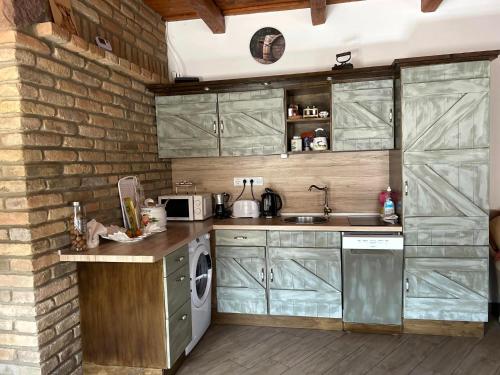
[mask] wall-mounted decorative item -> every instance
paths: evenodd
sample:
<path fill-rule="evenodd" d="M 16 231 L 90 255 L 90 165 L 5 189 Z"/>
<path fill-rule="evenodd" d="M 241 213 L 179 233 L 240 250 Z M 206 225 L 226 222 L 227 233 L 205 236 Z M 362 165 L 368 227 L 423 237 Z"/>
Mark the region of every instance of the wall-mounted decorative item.
<path fill-rule="evenodd" d="M 112 47 L 110 41 L 102 37 L 98 36 L 97 35 L 95 39 L 96 41 L 96 45 L 101 48 L 110 52 L 112 52 Z"/>
<path fill-rule="evenodd" d="M 268 27 L 259 29 L 252 37 L 250 43 L 250 52 L 254 59 L 260 63 L 265 64 L 271 64 L 279 60 L 283 55 L 285 48 L 285 39 L 280 31 L 271 27 Z"/>
<path fill-rule="evenodd" d="M 78 35 L 77 29 L 72 7 L 71 0 L 50 0 L 50 6 L 52 14 L 54 21 L 54 23 L 62 27 L 72 34 Z"/>
<path fill-rule="evenodd" d="M 339 64 L 335 64 L 335 66 L 331 68 L 333 69 L 331 70 L 349 69 L 353 69 L 353 65 L 354 64 L 350 63 L 351 57 L 351 51 L 342 53 L 336 55 L 336 59 Z"/>

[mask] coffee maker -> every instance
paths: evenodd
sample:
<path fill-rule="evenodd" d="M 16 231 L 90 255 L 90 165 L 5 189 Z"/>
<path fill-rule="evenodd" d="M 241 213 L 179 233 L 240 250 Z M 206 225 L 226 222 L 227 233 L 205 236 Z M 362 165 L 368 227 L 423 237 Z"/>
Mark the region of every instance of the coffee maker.
<path fill-rule="evenodd" d="M 228 193 L 224 192 L 222 193 L 214 193 L 213 195 L 215 202 L 215 217 L 219 219 L 221 219 L 226 218 L 230 216 L 230 212 L 226 206 L 226 204 L 228 201 L 230 196 Z"/>
<path fill-rule="evenodd" d="M 272 189 L 266 188 L 264 193 L 262 195 L 262 215 L 267 218 L 271 218 L 279 215 L 279 210 L 281 210 L 283 205 L 282 200 L 279 194 L 275 193 Z"/>

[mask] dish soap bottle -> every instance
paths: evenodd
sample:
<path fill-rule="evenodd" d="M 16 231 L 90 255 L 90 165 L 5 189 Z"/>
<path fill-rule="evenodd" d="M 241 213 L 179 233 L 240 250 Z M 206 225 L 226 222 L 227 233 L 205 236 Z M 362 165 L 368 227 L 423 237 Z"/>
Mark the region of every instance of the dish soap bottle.
<path fill-rule="evenodd" d="M 385 217 L 390 216 L 395 214 L 395 207 L 391 197 L 391 190 L 390 185 L 387 189 L 386 199 L 385 200 L 383 208 L 383 216 Z"/>

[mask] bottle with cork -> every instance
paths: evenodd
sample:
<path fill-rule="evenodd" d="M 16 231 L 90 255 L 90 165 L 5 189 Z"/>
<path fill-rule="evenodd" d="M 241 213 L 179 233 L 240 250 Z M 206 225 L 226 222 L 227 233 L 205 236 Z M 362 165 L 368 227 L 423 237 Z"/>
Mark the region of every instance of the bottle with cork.
<path fill-rule="evenodd" d="M 71 251 L 83 251 L 87 250 L 87 237 L 86 239 L 87 231 L 87 219 L 85 214 L 85 210 L 81 202 L 72 202 L 73 214 L 69 224 L 69 230 L 71 241 Z"/>

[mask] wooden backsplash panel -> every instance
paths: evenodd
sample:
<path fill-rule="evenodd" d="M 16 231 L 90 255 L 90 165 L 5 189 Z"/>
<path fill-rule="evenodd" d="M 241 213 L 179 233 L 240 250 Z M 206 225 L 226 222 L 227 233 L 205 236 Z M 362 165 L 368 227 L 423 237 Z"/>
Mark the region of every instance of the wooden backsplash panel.
<path fill-rule="evenodd" d="M 270 187 L 279 193 L 285 202 L 282 212 L 322 212 L 324 192 L 306 190 L 312 184 L 329 185 L 329 203 L 335 212 L 379 212 L 378 197 L 379 192 L 386 189 L 389 182 L 389 151 L 372 151 L 370 152 L 351 152 L 290 155 L 288 159 L 281 159 L 279 155 L 243 157 L 172 159 L 172 177 L 174 182 L 181 180 L 190 180 L 197 184 L 198 191 L 211 192 L 229 192 L 233 200 L 240 192 L 242 188 L 233 186 L 233 177 L 254 176 L 264 178 L 264 186 L 255 188 L 256 198 L 260 199 L 264 187 Z M 248 186 L 242 199 L 251 199 L 250 190 Z"/>

